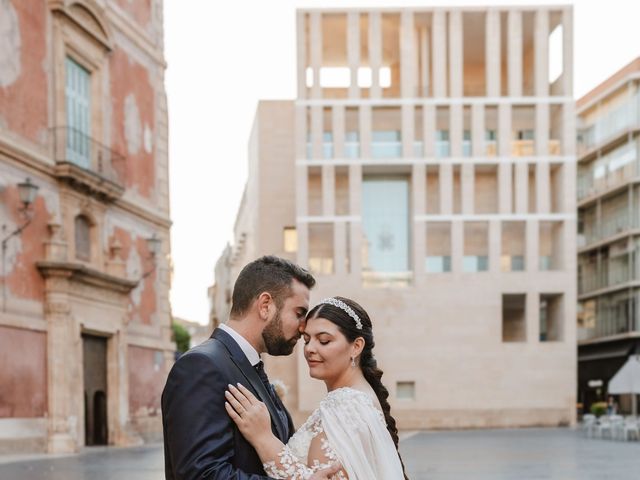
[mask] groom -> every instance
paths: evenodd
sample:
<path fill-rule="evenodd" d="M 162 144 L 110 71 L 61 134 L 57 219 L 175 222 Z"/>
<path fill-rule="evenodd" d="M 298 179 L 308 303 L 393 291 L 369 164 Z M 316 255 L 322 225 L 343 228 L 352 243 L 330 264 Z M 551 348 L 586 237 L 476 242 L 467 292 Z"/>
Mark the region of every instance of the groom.
<path fill-rule="evenodd" d="M 285 445 L 294 431 L 291 417 L 271 386 L 260 359 L 262 353 L 273 355 L 290 355 L 300 337 L 309 305 L 309 293 L 316 281 L 309 272 L 287 260 L 272 256 L 265 256 L 246 265 L 239 274 L 234 286 L 229 320 L 214 331 L 210 339 L 187 352 L 178 359 L 168 377 L 162 396 L 162 408 L 166 480 L 194 480 L 199 479 L 224 480 L 267 480 L 262 465 L 256 452 L 240 433 L 225 411 L 225 392 L 227 385 L 241 383 L 265 403 L 271 415 L 273 432 Z M 329 479 L 339 468 L 318 471 L 311 480 Z"/>

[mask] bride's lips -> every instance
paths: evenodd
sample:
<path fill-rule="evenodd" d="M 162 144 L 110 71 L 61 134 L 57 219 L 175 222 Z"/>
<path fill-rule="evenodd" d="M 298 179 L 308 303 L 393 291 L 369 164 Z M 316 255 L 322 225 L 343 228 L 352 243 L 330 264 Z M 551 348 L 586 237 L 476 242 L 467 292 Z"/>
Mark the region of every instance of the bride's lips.
<path fill-rule="evenodd" d="M 307 362 L 309 366 L 314 366 L 319 364 L 323 362 L 315 360 L 311 360 L 307 359 Z"/>

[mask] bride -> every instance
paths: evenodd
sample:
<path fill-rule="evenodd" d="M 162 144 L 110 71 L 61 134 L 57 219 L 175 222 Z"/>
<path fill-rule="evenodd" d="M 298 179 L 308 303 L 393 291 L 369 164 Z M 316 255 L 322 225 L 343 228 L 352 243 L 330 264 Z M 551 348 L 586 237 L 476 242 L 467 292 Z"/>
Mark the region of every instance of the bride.
<path fill-rule="evenodd" d="M 340 469 L 333 479 L 368 480 L 407 480 L 398 450 L 398 433 L 387 399 L 389 393 L 380 380 L 383 372 L 378 368 L 373 355 L 374 344 L 371 320 L 362 307 L 352 300 L 340 297 L 334 297 L 322 301 L 309 312 L 304 333 L 304 351 L 311 377 L 325 381 L 328 393 L 318 407 L 286 445 L 273 435 L 268 409 L 250 391 L 240 384 L 228 387 L 225 408 L 243 435 L 254 447 L 263 463 L 266 474 L 276 479 L 297 480 L 308 479 L 315 472 L 328 466 L 338 464 Z"/>

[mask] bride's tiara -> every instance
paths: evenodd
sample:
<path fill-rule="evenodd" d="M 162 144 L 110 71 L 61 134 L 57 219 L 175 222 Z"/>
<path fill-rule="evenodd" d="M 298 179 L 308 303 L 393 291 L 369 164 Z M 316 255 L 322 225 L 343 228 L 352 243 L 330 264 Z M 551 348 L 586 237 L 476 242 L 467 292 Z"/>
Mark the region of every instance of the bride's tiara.
<path fill-rule="evenodd" d="M 346 312 L 354 321 L 356 325 L 357 329 L 362 330 L 363 326 L 361 320 L 354 310 L 348 305 L 344 302 L 340 300 L 332 297 L 323 300 L 318 304 L 329 304 L 339 308 Z"/>

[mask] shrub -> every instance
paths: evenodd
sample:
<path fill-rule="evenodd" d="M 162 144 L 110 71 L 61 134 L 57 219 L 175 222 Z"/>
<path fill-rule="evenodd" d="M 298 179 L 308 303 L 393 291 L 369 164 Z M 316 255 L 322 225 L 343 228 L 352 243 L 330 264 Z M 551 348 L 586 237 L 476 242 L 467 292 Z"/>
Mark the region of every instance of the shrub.
<path fill-rule="evenodd" d="M 186 352 L 189 348 L 191 338 L 189 332 L 181 325 L 175 322 L 172 323 L 173 336 L 173 340 L 176 344 L 177 350 L 178 352 L 182 353 Z"/>
<path fill-rule="evenodd" d="M 596 402 L 590 405 L 590 411 L 593 415 L 600 416 L 601 416 L 605 414 L 607 410 L 607 403 L 605 402 Z"/>

